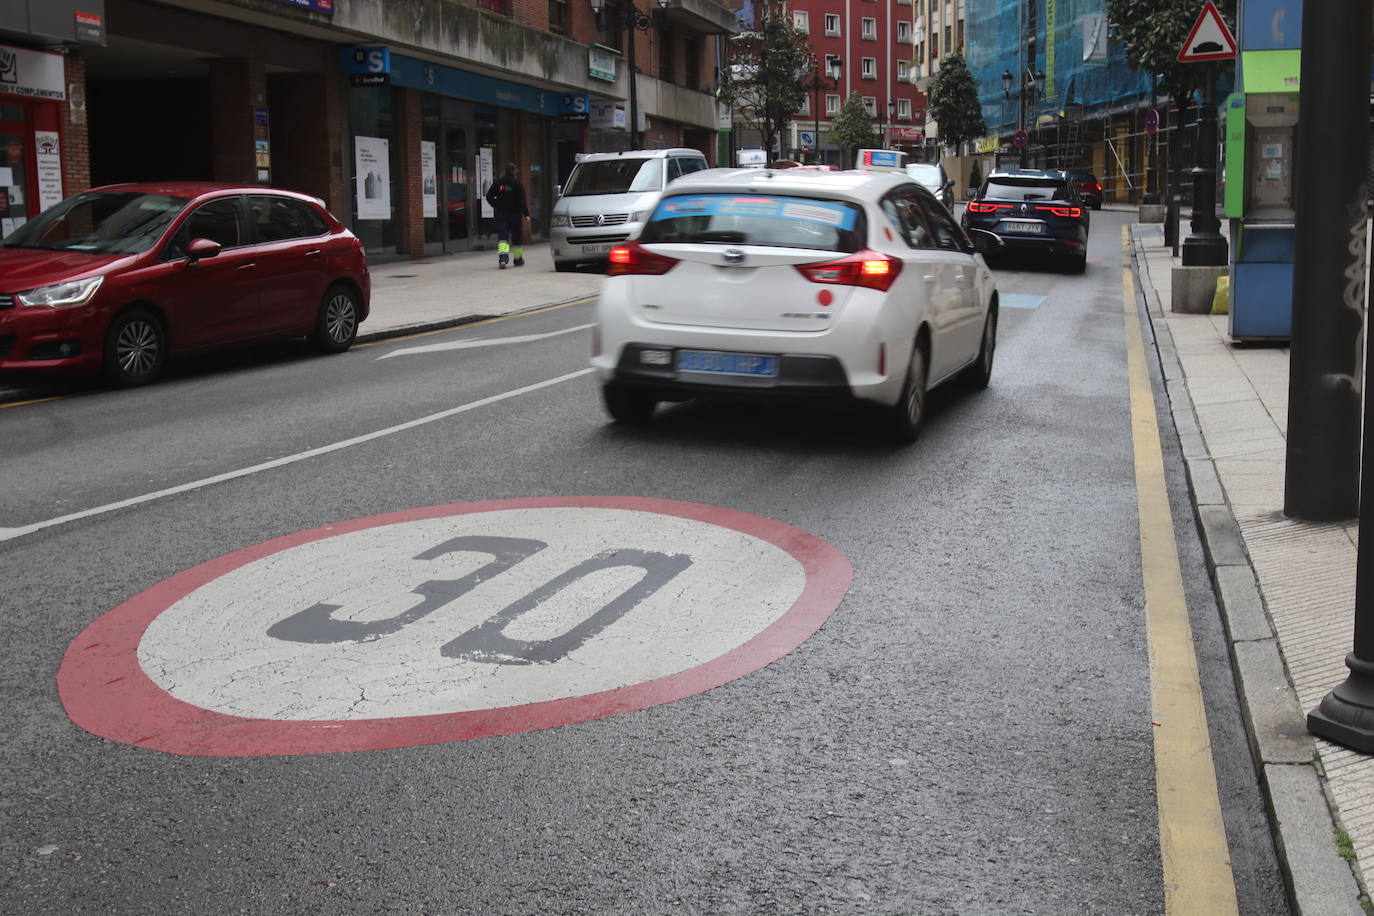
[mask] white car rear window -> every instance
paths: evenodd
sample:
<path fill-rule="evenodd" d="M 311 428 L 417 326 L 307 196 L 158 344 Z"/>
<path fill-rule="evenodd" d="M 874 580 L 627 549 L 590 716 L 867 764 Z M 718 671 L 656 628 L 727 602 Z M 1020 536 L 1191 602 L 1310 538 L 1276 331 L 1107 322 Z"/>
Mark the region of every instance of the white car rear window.
<path fill-rule="evenodd" d="M 866 224 L 862 208 L 845 201 L 788 196 L 744 193 L 712 193 L 669 196 L 661 201 L 653 213 L 641 236 L 643 243 L 678 243 L 739 244 L 854 252 L 865 248 Z"/>

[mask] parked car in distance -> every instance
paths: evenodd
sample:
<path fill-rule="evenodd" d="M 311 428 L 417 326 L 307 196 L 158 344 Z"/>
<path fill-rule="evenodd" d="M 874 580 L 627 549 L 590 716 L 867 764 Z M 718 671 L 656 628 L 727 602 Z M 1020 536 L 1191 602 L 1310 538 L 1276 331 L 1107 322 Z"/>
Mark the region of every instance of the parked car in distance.
<path fill-rule="evenodd" d="M 109 185 L 78 194 L 41 213 L 0 242 L 0 371 L 101 370 L 115 386 L 133 386 L 153 381 L 171 357 L 264 340 L 308 336 L 320 351 L 335 353 L 349 349 L 369 311 L 370 281 L 363 244 L 314 197 L 266 187 L 184 182 Z"/>
<path fill-rule="evenodd" d="M 603 387 L 604 403 L 613 420 L 631 424 L 648 422 L 658 403 L 713 395 L 861 402 L 875 407 L 880 426 L 898 442 L 914 441 L 925 415 L 927 389 L 959 377 L 980 389 L 991 377 L 998 317 L 998 293 L 979 251 L 1001 247 L 994 235 L 976 232 L 977 248 L 935 198 L 899 168 L 877 171 L 717 169 L 686 176 L 665 191 L 638 239 L 614 246 L 596 309 L 592 364 Z"/>
<path fill-rule="evenodd" d="M 613 245 L 637 236 L 664 187 L 679 176 L 709 168 L 705 156 L 696 149 L 675 148 L 587 154 L 575 165 L 551 214 L 549 238 L 555 271 L 569 271 L 584 263 L 604 264 Z"/>
<path fill-rule="evenodd" d="M 953 213 L 954 204 L 954 180 L 949 177 L 941 163 L 913 163 L 905 165 L 907 173 L 930 192 Z"/>
<path fill-rule="evenodd" d="M 1016 169 L 992 172 L 966 206 L 961 222 L 966 230 L 983 230 L 997 235 L 1004 243 L 1007 252 L 1037 251 L 1065 261 L 1075 273 L 1086 270 L 1089 217 L 1081 199 L 1063 172 L 1031 169 Z"/>
<path fill-rule="evenodd" d="M 1101 210 L 1103 199 L 1103 190 L 1100 182 L 1092 172 L 1070 170 L 1065 173 L 1085 204 L 1095 210 Z"/>

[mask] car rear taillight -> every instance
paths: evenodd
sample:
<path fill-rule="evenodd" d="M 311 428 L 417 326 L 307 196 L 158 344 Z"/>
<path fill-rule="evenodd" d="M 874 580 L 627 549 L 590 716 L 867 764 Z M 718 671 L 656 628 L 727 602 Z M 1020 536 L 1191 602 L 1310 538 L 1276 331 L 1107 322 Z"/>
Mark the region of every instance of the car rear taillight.
<path fill-rule="evenodd" d="M 1047 211 L 1059 217 L 1072 218 L 1079 218 L 1082 214 L 1082 208 L 1078 207 L 1037 207 L 1036 210 Z"/>
<path fill-rule="evenodd" d="M 1011 204 L 992 204 L 973 201 L 968 203 L 967 208 L 969 212 L 976 213 L 990 213 L 998 210 L 1011 208 Z"/>
<path fill-rule="evenodd" d="M 637 242 L 632 241 L 613 247 L 610 253 L 606 275 L 610 277 L 628 275 L 663 275 L 670 271 L 679 261 L 647 250 Z"/>
<path fill-rule="evenodd" d="M 901 270 L 902 262 L 877 252 L 865 250 L 842 259 L 818 264 L 799 265 L 795 268 L 811 282 L 862 287 L 883 291 L 890 289 Z"/>

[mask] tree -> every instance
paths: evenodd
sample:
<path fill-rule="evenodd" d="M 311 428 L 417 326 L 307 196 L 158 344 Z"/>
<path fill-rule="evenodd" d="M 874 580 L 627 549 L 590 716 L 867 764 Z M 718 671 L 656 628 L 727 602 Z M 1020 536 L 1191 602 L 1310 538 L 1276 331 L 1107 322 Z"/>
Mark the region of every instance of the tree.
<path fill-rule="evenodd" d="M 1176 58 L 1201 10 L 1198 0 L 1107 0 L 1107 11 L 1114 37 L 1123 45 L 1129 65 L 1145 73 L 1159 76 L 1162 84 L 1181 112 L 1188 108 L 1194 91 L 1201 88 L 1205 70 L 1199 64 L 1180 64 Z M 1236 0 L 1217 0 L 1218 9 L 1228 22 L 1235 22 Z"/>
<path fill-rule="evenodd" d="M 881 141 L 874 129 L 873 120 L 864 104 L 861 96 L 856 92 L 851 92 L 832 121 L 831 134 L 837 145 L 848 154 L 852 165 L 857 149 L 881 146 Z"/>
<path fill-rule="evenodd" d="M 938 123 L 941 142 L 955 147 L 956 154 L 965 143 L 981 137 L 987 132 L 976 85 L 960 51 L 944 56 L 928 94 L 929 115 Z"/>
<path fill-rule="evenodd" d="M 790 13 L 781 0 L 763 0 L 759 10 L 758 29 L 733 35 L 729 41 L 726 66 L 722 74 L 719 96 L 722 101 L 731 106 L 733 115 L 743 124 L 758 130 L 766 150 L 770 151 L 785 126 L 805 103 L 807 78 L 815 68 L 815 58 L 805 32 L 795 27 Z"/>

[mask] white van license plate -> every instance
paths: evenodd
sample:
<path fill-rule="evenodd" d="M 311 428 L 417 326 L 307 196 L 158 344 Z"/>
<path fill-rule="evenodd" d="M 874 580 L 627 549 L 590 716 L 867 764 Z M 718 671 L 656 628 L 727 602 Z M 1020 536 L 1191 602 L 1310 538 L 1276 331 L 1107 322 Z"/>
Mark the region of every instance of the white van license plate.
<path fill-rule="evenodd" d="M 776 377 L 778 373 L 778 357 L 754 354 L 706 351 L 682 350 L 678 352 L 678 370 L 682 371 L 764 377 Z"/>
<path fill-rule="evenodd" d="M 614 245 L 608 244 L 596 244 L 592 245 L 580 245 L 581 253 L 585 255 L 602 254 L 608 253 Z"/>

